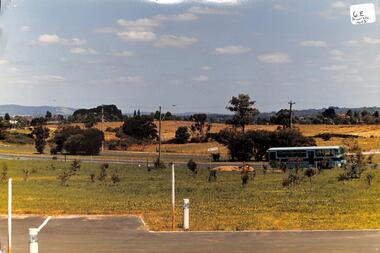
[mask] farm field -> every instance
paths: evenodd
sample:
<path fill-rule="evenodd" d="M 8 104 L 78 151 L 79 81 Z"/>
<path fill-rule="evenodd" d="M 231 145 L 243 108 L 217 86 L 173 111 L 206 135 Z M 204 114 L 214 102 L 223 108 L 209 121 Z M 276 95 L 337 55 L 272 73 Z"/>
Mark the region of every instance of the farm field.
<path fill-rule="evenodd" d="M 307 178 L 298 185 L 285 188 L 281 185 L 285 174 L 277 172 L 269 172 L 265 175 L 259 170 L 254 181 L 250 180 L 247 187 L 241 187 L 240 172 L 217 172 L 217 182 L 207 182 L 208 171 L 202 168 L 195 178 L 188 169 L 179 166 L 176 170 L 177 188 L 177 200 L 176 204 L 177 228 L 181 228 L 181 203 L 183 198 L 190 198 L 191 230 L 226 230 L 231 231 L 240 230 L 331 229 L 368 229 L 380 227 L 380 170 L 372 170 L 375 176 L 370 187 L 365 180 L 366 171 L 361 179 L 343 182 L 338 182 L 337 177 L 341 170 L 337 169 L 324 171 L 310 182 Z M 68 182 L 68 186 L 62 186 L 57 178 L 64 168 L 68 168 L 71 164 L 57 161 L 14 161 L 0 160 L 0 171 L 7 165 L 8 169 L 7 174 L 14 179 L 14 214 L 58 215 L 67 214 L 133 214 L 142 216 L 151 230 L 171 230 L 171 176 L 170 169 L 154 170 L 149 172 L 143 167 L 121 165 L 110 165 L 106 182 L 90 182 L 90 174 L 99 175 L 99 165 L 83 163 L 77 176 L 73 176 Z M 0 184 L 0 213 L 6 214 L 6 182 Z M 110 177 L 116 172 L 120 176 L 120 183 L 112 184 Z M 28 180 L 24 181 L 23 169 L 28 169 L 30 173 Z"/>
<path fill-rule="evenodd" d="M 321 133 L 348 134 L 358 136 L 357 140 L 358 140 L 360 146 L 365 150 L 380 149 L 380 125 L 295 125 L 305 136 L 314 136 Z M 211 142 L 206 144 L 196 144 L 192 143 L 179 145 L 175 144 L 163 144 L 162 148 L 164 152 L 175 153 L 186 153 L 207 154 L 207 149 L 210 147 L 218 146 L 222 154 L 227 154 L 227 149 L 220 144 Z M 163 121 L 162 126 L 163 142 L 174 138 L 176 129 L 181 126 L 191 126 L 191 122 L 187 121 Z M 344 143 L 342 138 L 332 138 L 327 141 L 317 138 L 317 145 L 343 145 Z M 247 127 L 247 131 L 252 130 L 265 130 L 272 131 L 276 130 L 278 126 L 274 125 L 251 125 Z M 145 146 L 135 146 L 130 148 L 131 151 L 141 151 L 154 152 L 156 149 L 156 145 L 149 145 Z M 228 126 L 224 124 L 218 123 L 212 125 L 211 132 L 215 133 Z M 112 123 L 106 123 L 104 128 L 111 127 L 118 127 L 123 123 L 117 122 Z M 110 139 L 114 138 L 112 134 L 106 132 L 106 138 Z M 101 129 L 100 125 L 96 126 Z"/>
<path fill-rule="evenodd" d="M 357 140 L 359 144 L 365 151 L 374 150 L 380 150 L 380 126 L 376 125 L 295 125 L 307 136 L 314 136 L 321 133 L 344 134 L 348 134 L 358 136 Z M 221 154 L 226 158 L 228 154 L 227 148 L 220 144 L 215 142 L 203 143 L 173 144 L 166 144 L 164 142 L 174 138 L 176 129 L 180 126 L 191 126 L 191 122 L 187 121 L 163 121 L 162 126 L 163 141 L 162 148 L 162 153 L 180 154 L 208 155 L 207 149 L 211 147 L 218 147 Z M 0 153 L 30 154 L 34 154 L 34 147 L 32 144 L 18 145 L 0 142 Z M 145 152 L 157 152 L 158 144 L 152 144 L 150 145 L 136 145 L 129 147 L 128 151 Z M 334 137 L 326 141 L 319 138 L 316 138 L 317 145 L 344 145 L 345 140 L 350 141 L 346 139 Z M 274 125 L 249 125 L 246 130 L 267 130 L 272 131 L 278 127 Z M 122 122 L 107 122 L 102 127 L 99 123 L 96 127 L 100 129 L 114 128 L 122 126 Z M 210 132 L 218 132 L 227 126 L 224 124 L 214 124 Z M 115 133 L 105 132 L 106 140 L 110 140 L 116 138 Z M 53 132 L 58 126 L 49 126 Z M 27 133 L 27 130 L 16 130 L 22 133 Z M 118 156 L 123 156 L 124 152 L 120 152 Z M 74 124 L 79 126 L 84 127 L 80 124 Z M 103 155 L 108 156 L 105 152 Z"/>

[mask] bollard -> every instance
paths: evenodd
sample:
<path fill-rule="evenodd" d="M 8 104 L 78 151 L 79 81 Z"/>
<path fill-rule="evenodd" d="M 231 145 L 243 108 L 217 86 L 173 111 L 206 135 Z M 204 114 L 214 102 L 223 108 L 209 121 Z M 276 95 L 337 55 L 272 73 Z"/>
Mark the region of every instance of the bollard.
<path fill-rule="evenodd" d="M 50 216 L 39 226 L 41 227 L 35 228 L 29 228 L 29 253 L 38 253 L 39 248 L 38 247 L 38 234 L 44 226 L 48 223 L 51 218 Z"/>
<path fill-rule="evenodd" d="M 189 203 L 189 199 L 184 199 L 183 202 L 183 229 L 185 230 L 189 230 L 189 208 L 190 204 Z"/>
<path fill-rule="evenodd" d="M 36 228 L 29 228 L 29 253 L 38 253 L 38 229 Z"/>

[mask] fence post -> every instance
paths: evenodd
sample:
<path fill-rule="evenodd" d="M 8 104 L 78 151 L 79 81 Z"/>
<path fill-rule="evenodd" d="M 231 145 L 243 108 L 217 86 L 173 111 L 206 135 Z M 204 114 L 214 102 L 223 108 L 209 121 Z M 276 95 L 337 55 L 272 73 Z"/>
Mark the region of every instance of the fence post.
<path fill-rule="evenodd" d="M 189 230 L 189 208 L 190 206 L 189 199 L 184 199 L 183 202 L 183 229 L 185 230 Z"/>

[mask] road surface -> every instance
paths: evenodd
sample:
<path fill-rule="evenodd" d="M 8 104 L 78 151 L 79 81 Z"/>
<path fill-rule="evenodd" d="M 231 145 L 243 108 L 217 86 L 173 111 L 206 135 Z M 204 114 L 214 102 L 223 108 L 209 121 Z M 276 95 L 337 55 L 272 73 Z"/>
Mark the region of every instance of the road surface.
<path fill-rule="evenodd" d="M 147 231 L 139 219 L 134 217 L 94 217 L 90 218 L 78 217 L 62 217 L 52 219 L 39 235 L 39 241 L 40 253 L 153 253 L 202 253 L 206 252 L 233 253 L 237 252 L 276 253 L 313 253 L 340 252 L 348 253 L 361 252 L 365 253 L 380 252 L 380 231 L 334 231 L 326 232 L 320 231 L 306 232 L 189 232 L 167 233 L 163 232 L 157 233 Z M 14 219 L 13 246 L 13 253 L 28 253 L 28 227 L 38 227 L 44 219 L 40 217 L 29 217 L 21 219 Z M 0 238 L 4 248 L 6 240 L 6 221 L 3 217 L 0 221 Z"/>

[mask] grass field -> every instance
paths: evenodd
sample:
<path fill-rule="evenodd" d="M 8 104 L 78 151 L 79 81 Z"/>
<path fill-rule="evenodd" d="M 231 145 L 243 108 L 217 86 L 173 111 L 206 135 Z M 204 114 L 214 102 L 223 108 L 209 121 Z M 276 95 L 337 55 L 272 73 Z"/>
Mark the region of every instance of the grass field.
<path fill-rule="evenodd" d="M 380 227 L 380 171 L 374 170 L 375 176 L 373 185 L 369 187 L 365 180 L 365 176 L 361 179 L 345 182 L 338 182 L 336 178 L 341 171 L 339 169 L 326 171 L 312 179 L 312 184 L 307 179 L 298 185 L 287 188 L 282 187 L 283 173 L 270 173 L 264 175 L 259 171 L 254 182 L 250 181 L 247 187 L 241 187 L 240 173 L 232 172 L 219 173 L 217 182 L 207 183 L 207 170 L 201 169 L 200 173 L 194 178 L 186 168 L 177 168 L 177 228 L 181 227 L 181 200 L 189 197 L 191 204 L 191 230 L 198 230 L 304 229 L 367 229 Z M 74 176 L 68 183 L 68 186 L 61 186 L 57 176 L 62 169 L 70 167 L 68 163 L 53 161 L 5 161 L 0 161 L 0 173 L 5 162 L 8 167 L 8 175 L 14 179 L 14 214 L 42 214 L 46 215 L 71 214 L 131 214 L 142 215 L 150 228 L 154 230 L 169 230 L 171 226 L 170 206 L 171 198 L 171 178 L 170 169 L 147 172 L 146 168 L 118 165 L 111 165 L 108 171 L 109 175 L 106 182 L 90 182 L 89 177 L 91 173 L 99 174 L 99 165 L 83 164 L 78 176 Z M 3 215 L 6 211 L 6 183 L 0 183 L 0 210 Z M 110 180 L 110 176 L 116 169 L 122 181 L 115 186 Z M 33 172 L 25 183 L 22 170 L 26 168 Z M 56 169 L 50 169 L 52 163 Z"/>

